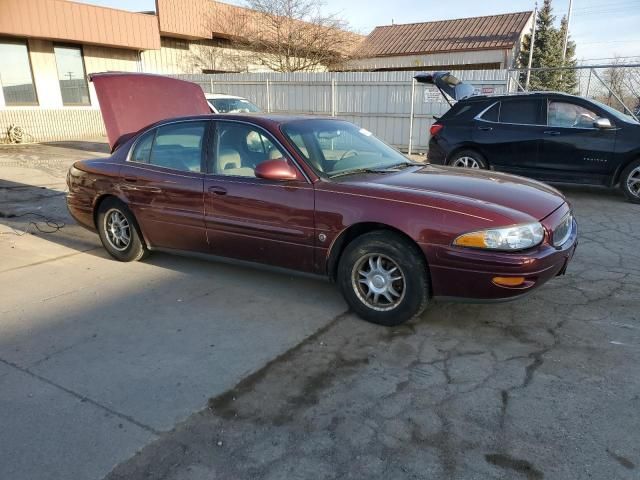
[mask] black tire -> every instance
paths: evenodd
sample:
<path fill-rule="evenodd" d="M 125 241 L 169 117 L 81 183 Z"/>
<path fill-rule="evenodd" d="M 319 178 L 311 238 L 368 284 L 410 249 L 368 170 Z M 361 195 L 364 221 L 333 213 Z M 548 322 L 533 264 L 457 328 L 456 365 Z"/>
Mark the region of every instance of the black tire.
<path fill-rule="evenodd" d="M 120 261 L 125 262 L 137 261 L 142 259 L 149 253 L 139 233 L 135 218 L 125 204 L 114 198 L 108 198 L 101 203 L 98 210 L 96 226 L 102 243 L 104 247 L 111 256 Z M 115 237 L 116 233 L 109 231 L 108 223 L 114 218 L 120 218 L 124 219 L 119 224 L 117 231 L 120 237 Z M 126 232 L 128 235 L 128 243 L 121 239 L 119 244 L 117 238 L 127 238 Z"/>
<path fill-rule="evenodd" d="M 484 157 L 484 156 L 474 150 L 469 149 L 465 149 L 454 153 L 449 159 L 447 163 L 450 166 L 454 166 L 462 168 L 471 168 L 488 169 L 488 163 Z M 469 159 L 466 163 L 476 162 L 478 166 L 476 167 L 460 165 L 465 159 Z"/>
<path fill-rule="evenodd" d="M 633 203 L 640 203 L 640 184 L 636 183 L 635 185 L 638 190 L 632 190 L 630 183 L 630 179 L 635 179 L 640 180 L 640 158 L 630 163 L 622 172 L 620 178 L 620 187 L 628 200 Z"/>
<path fill-rule="evenodd" d="M 428 269 L 423 257 L 417 246 L 396 233 L 388 231 L 375 231 L 358 237 L 347 245 L 340 259 L 337 274 L 338 283 L 345 299 L 353 311 L 366 321 L 385 326 L 394 326 L 399 325 L 423 312 L 429 302 L 429 280 Z M 391 304 L 383 294 L 378 294 L 378 305 L 373 305 L 375 294 L 372 289 L 376 286 L 375 280 L 395 302 Z M 376 270 L 371 267 L 370 261 L 377 266 L 377 257 L 381 260 L 382 270 Z M 382 274 L 383 280 L 376 278 L 376 272 L 387 272 Z M 399 275 L 402 280 L 392 280 Z M 362 275 L 365 270 L 369 277 Z M 371 280 L 368 284 L 367 277 Z"/>

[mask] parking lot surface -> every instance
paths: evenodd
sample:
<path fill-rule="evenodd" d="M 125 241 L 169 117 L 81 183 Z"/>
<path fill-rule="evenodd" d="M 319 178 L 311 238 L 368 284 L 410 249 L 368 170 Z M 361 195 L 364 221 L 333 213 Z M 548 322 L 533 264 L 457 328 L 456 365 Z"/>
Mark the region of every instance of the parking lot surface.
<path fill-rule="evenodd" d="M 16 236 L 9 227 L 26 228 L 28 218 L 7 216 L 39 211 L 52 220 L 70 222 L 63 205 L 64 175 L 71 159 L 105 154 L 100 143 L 0 148 L 0 294 L 0 479 L 84 478 L 192 480 L 196 479 L 447 478 L 455 479 L 516 478 L 528 479 L 637 478 L 640 474 L 640 225 L 640 206 L 626 203 L 619 193 L 595 188 L 561 187 L 574 205 L 580 228 L 580 245 L 568 272 L 518 302 L 478 305 L 435 302 L 421 318 L 394 329 L 369 325 L 349 314 L 336 289 L 324 282 L 207 261 L 156 254 L 143 263 L 123 264 L 108 259 L 94 235 L 70 224 L 56 233 Z"/>

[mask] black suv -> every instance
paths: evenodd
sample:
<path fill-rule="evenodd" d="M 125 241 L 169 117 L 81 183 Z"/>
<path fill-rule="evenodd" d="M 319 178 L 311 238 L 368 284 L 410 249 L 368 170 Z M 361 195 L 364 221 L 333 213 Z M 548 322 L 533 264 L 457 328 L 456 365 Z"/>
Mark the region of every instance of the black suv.
<path fill-rule="evenodd" d="M 431 126 L 428 158 L 431 163 L 471 168 L 493 169 L 535 178 L 543 181 L 601 185 L 612 187 L 619 185 L 630 201 L 640 204 L 640 122 L 598 102 L 567 94 L 546 92 L 485 96 L 473 96 L 473 87 L 444 72 L 416 75 L 417 82 L 435 84 L 440 91 L 458 102 Z"/>

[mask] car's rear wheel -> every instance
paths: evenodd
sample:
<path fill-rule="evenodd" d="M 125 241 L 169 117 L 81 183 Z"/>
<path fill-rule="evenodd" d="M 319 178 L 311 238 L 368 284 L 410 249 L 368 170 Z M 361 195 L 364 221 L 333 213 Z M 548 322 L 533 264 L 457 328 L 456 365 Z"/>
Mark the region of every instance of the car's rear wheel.
<path fill-rule="evenodd" d="M 621 188 L 628 200 L 634 203 L 640 203 L 640 159 L 631 163 L 622 173 L 620 183 Z"/>
<path fill-rule="evenodd" d="M 423 257 L 416 246 L 397 233 L 386 231 L 377 231 L 360 236 L 348 245 L 340 258 L 337 279 L 345 299 L 353 311 L 361 317 L 370 322 L 387 326 L 398 325 L 418 315 L 426 308 L 429 298 L 429 279 L 426 265 Z"/>
<path fill-rule="evenodd" d="M 134 216 L 126 206 L 120 201 L 113 198 L 108 198 L 100 204 L 97 217 L 97 228 L 102 244 L 109 254 L 119 261 L 127 262 L 140 260 L 145 257 L 148 251 L 138 232 Z"/>
<path fill-rule="evenodd" d="M 463 168 L 480 169 L 487 169 L 488 165 L 487 162 L 483 156 L 477 152 L 473 150 L 462 150 L 455 153 L 450 159 L 448 163 L 451 166 L 459 167 Z"/>

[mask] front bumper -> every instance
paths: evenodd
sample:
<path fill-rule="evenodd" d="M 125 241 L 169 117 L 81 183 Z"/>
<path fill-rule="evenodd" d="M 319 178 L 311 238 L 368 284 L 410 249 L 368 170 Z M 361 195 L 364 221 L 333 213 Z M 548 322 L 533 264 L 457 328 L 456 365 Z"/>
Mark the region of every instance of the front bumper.
<path fill-rule="evenodd" d="M 439 297 L 454 297 L 480 301 L 495 300 L 505 300 L 520 296 L 539 287 L 555 276 L 564 274 L 576 250 L 578 233 L 577 224 L 574 219 L 571 234 L 565 243 L 559 247 L 554 247 L 546 242 L 532 250 L 522 253 L 495 252 L 450 246 L 434 245 L 423 246 L 430 268 L 433 295 Z M 511 287 L 498 285 L 493 281 L 494 277 L 524 277 L 525 281 L 522 285 Z"/>

